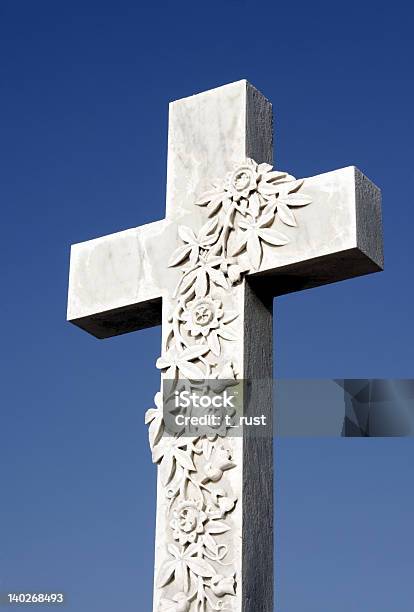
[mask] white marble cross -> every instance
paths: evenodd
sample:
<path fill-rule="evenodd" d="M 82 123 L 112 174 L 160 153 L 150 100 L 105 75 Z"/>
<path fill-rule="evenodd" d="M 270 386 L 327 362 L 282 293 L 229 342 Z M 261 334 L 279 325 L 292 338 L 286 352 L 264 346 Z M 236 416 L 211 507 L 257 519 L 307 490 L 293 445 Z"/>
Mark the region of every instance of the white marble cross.
<path fill-rule="evenodd" d="M 170 103 L 166 219 L 72 246 L 67 320 L 101 339 L 162 323 L 162 352 L 157 364 L 163 377 L 243 379 L 251 382 L 248 410 L 258 409 L 272 421 L 272 297 L 381 270 L 383 266 L 380 191 L 357 168 L 348 167 L 302 180 L 272 169 L 272 105 L 245 80 Z M 215 610 L 239 612 L 273 612 L 273 472 L 272 439 L 254 437 L 164 438 L 160 395 L 156 397 L 157 408 L 146 412 L 153 460 L 159 464 L 158 477 L 154 612 L 197 612 Z"/>

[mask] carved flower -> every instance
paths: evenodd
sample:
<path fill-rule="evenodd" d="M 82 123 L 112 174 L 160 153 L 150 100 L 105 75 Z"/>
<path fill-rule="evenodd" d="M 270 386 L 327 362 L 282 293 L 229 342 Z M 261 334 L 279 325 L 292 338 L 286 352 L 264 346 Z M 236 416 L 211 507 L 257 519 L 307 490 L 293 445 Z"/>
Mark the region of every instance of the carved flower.
<path fill-rule="evenodd" d="M 214 594 L 218 597 L 222 597 L 225 595 L 235 595 L 235 574 L 226 578 L 220 574 L 216 574 L 211 580 L 211 588 Z"/>
<path fill-rule="evenodd" d="M 286 172 L 274 171 L 272 165 L 266 163 L 258 164 L 248 157 L 245 162 L 236 167 L 232 172 L 228 173 L 223 184 L 218 182 L 214 183 L 215 189 L 202 195 L 196 204 L 200 206 L 206 206 L 210 217 L 214 215 L 223 205 L 226 210 L 230 202 L 244 216 L 248 211 L 255 219 L 259 214 L 260 210 L 271 199 L 276 197 L 283 188 L 285 183 L 293 183 L 296 179 Z M 295 186 L 295 190 L 299 189 L 301 185 Z"/>
<path fill-rule="evenodd" d="M 204 298 L 199 298 L 189 303 L 187 308 L 181 316 L 181 320 L 185 322 L 184 328 L 188 330 L 192 336 L 207 336 L 210 331 L 219 327 L 219 321 L 223 316 L 223 310 L 220 300 L 215 300 L 209 297 L 202 297 Z"/>
<path fill-rule="evenodd" d="M 224 444 L 222 444 L 215 449 L 215 453 L 212 461 L 206 463 L 204 470 L 205 474 L 202 484 L 205 484 L 210 481 L 214 482 L 218 482 L 223 475 L 224 471 L 231 469 L 237 465 L 232 460 L 232 451 Z"/>
<path fill-rule="evenodd" d="M 235 340 L 236 336 L 232 332 L 227 329 L 227 325 L 238 317 L 237 311 L 229 311 L 225 316 L 221 301 L 205 296 L 207 297 L 197 298 L 186 305 L 180 319 L 185 322 L 184 328 L 189 331 L 192 336 L 202 336 L 207 338 L 208 347 L 214 355 L 219 356 L 221 351 L 220 338 L 227 340 Z"/>
<path fill-rule="evenodd" d="M 247 163 L 240 166 L 234 171 L 228 174 L 226 180 L 224 189 L 233 200 L 237 202 L 242 198 L 247 199 L 252 191 L 256 191 L 258 181 L 260 177 L 257 171 L 257 164 L 248 158 Z"/>
<path fill-rule="evenodd" d="M 173 530 L 173 537 L 182 545 L 189 543 L 194 543 L 197 539 L 199 534 L 204 533 L 204 524 L 208 518 L 206 514 L 202 509 L 202 504 L 193 500 L 184 500 L 177 505 L 173 512 L 173 519 L 170 524 L 170 525 Z"/>

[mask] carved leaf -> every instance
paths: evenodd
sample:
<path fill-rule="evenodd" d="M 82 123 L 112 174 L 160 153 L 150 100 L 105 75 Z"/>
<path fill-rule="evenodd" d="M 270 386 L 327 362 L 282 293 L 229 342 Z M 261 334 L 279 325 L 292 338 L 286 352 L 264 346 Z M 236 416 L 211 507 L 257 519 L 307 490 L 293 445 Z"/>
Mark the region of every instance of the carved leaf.
<path fill-rule="evenodd" d="M 189 454 L 178 448 L 177 447 L 174 451 L 174 455 L 176 460 L 179 465 L 185 469 L 192 471 L 195 471 L 196 469 L 192 460 Z"/>
<path fill-rule="evenodd" d="M 198 576 L 206 578 L 210 578 L 214 576 L 216 572 L 212 565 L 203 559 L 194 557 L 186 558 L 186 563 L 191 571 Z"/>
<path fill-rule="evenodd" d="M 203 269 L 199 269 L 197 273 L 195 284 L 195 292 L 197 297 L 205 297 L 207 293 L 208 289 L 208 280 L 206 271 Z"/>
<path fill-rule="evenodd" d="M 225 196 L 225 192 L 218 194 L 217 191 L 209 191 L 211 192 L 206 192 L 194 203 L 199 206 L 204 206 L 206 205 L 213 200 L 218 198 L 221 197 L 221 199 Z"/>
<path fill-rule="evenodd" d="M 227 324 L 239 317 L 239 313 L 236 311 L 228 311 L 224 316 L 222 320 L 223 324 Z"/>
<path fill-rule="evenodd" d="M 147 410 L 145 414 L 145 424 L 147 424 L 151 423 L 158 413 L 158 409 L 152 408 L 151 408 Z"/>
<path fill-rule="evenodd" d="M 187 226 L 181 225 L 178 228 L 178 233 L 180 237 L 184 242 L 192 244 L 196 241 L 196 237 L 192 229 Z"/>
<path fill-rule="evenodd" d="M 199 238 L 201 239 L 205 239 L 206 238 L 216 230 L 218 222 L 218 218 L 214 218 L 209 220 L 204 224 L 200 230 L 199 234 Z"/>
<path fill-rule="evenodd" d="M 221 199 L 215 199 L 217 200 L 213 200 L 208 204 L 207 208 L 208 216 L 211 217 L 217 212 L 220 207 L 222 203 Z"/>
<path fill-rule="evenodd" d="M 251 213 L 255 218 L 259 215 L 261 203 L 259 194 L 257 192 L 253 192 L 249 198 L 249 209 Z"/>
<path fill-rule="evenodd" d="M 218 547 L 214 539 L 209 533 L 205 533 L 203 537 L 203 540 L 204 544 L 212 553 L 217 554 L 218 550 Z"/>
<path fill-rule="evenodd" d="M 230 252 L 231 256 L 235 256 L 239 254 L 245 249 L 247 240 L 247 235 L 246 233 L 242 233 L 238 236 L 237 236 L 232 248 Z"/>
<path fill-rule="evenodd" d="M 177 248 L 173 253 L 169 260 L 168 265 L 168 267 L 173 267 L 184 261 L 188 256 L 192 248 L 191 245 L 186 244 Z"/>
<path fill-rule="evenodd" d="M 164 456 L 162 461 L 160 465 L 160 475 L 162 483 L 166 486 L 170 481 L 173 475 L 174 471 L 174 456 L 170 453 L 164 454 Z"/>
<path fill-rule="evenodd" d="M 275 184 L 261 182 L 258 186 L 258 192 L 263 195 L 266 196 L 271 196 L 277 194 L 280 190 L 280 189 L 279 185 Z"/>
<path fill-rule="evenodd" d="M 263 177 L 266 182 L 270 182 L 279 181 L 284 179 L 288 176 L 287 173 L 278 171 L 273 171 L 271 172 L 267 172 L 265 176 Z"/>
<path fill-rule="evenodd" d="M 209 271 L 209 273 L 210 277 L 215 284 L 223 288 L 224 289 L 228 289 L 228 284 L 224 275 L 220 270 L 216 270 L 212 268 Z"/>
<path fill-rule="evenodd" d="M 261 239 L 267 243 L 276 246 L 282 246 L 288 243 L 289 239 L 281 233 L 275 230 L 271 229 L 260 229 L 258 232 Z"/>
<path fill-rule="evenodd" d="M 220 342 L 217 333 L 217 331 L 213 330 L 212 330 L 208 336 L 207 339 L 208 344 L 210 349 L 214 355 L 219 356 L 221 351 Z"/>
<path fill-rule="evenodd" d="M 180 553 L 176 545 L 171 543 L 170 542 L 167 546 L 167 549 L 168 551 L 174 558 L 179 559 L 180 557 Z"/>
<path fill-rule="evenodd" d="M 294 213 L 281 201 L 280 201 L 277 206 L 277 211 L 280 218 L 283 223 L 287 225 L 292 227 L 296 227 L 298 225 L 297 224 Z"/>
<path fill-rule="evenodd" d="M 170 582 L 175 572 L 176 566 L 176 560 L 171 560 L 165 562 L 161 568 L 157 580 L 157 588 L 161 588 Z"/>
<path fill-rule="evenodd" d="M 273 167 L 271 164 L 266 163 L 262 163 L 258 165 L 258 172 L 263 174 L 265 173 L 269 173 L 269 171 L 271 171 Z"/>
<path fill-rule="evenodd" d="M 183 376 L 191 380 L 201 380 L 205 377 L 204 373 L 200 367 L 192 363 L 187 362 L 183 361 L 178 363 L 178 368 Z"/>
<path fill-rule="evenodd" d="M 149 440 L 151 449 L 158 443 L 162 436 L 163 430 L 163 420 L 161 415 L 160 415 L 152 421 L 149 427 Z"/>
<path fill-rule="evenodd" d="M 312 202 L 311 198 L 305 194 L 293 193 L 280 199 L 281 202 L 286 205 L 295 207 L 306 206 Z"/>
<path fill-rule="evenodd" d="M 186 293 L 188 289 L 192 286 L 197 276 L 197 270 L 191 270 L 185 277 L 184 275 L 182 279 L 179 286 L 179 292 L 182 294 Z"/>
<path fill-rule="evenodd" d="M 226 532 L 230 530 L 230 527 L 223 522 L 219 521 L 210 521 L 210 523 L 208 523 L 206 527 L 206 531 L 211 534 L 221 534 Z"/>
<path fill-rule="evenodd" d="M 188 360 L 192 360 L 200 357 L 204 355 L 208 352 L 208 348 L 207 347 L 198 345 L 199 346 L 194 346 L 186 349 L 182 352 L 181 357 L 183 359 Z"/>
<path fill-rule="evenodd" d="M 222 338 L 226 340 L 233 341 L 237 339 L 237 336 L 233 333 L 226 329 L 222 327 L 221 326 L 217 332 Z"/>
<path fill-rule="evenodd" d="M 247 251 L 249 258 L 253 268 L 257 270 L 260 266 L 262 255 L 262 247 L 260 241 L 256 232 L 252 231 L 249 234 L 247 241 Z"/>

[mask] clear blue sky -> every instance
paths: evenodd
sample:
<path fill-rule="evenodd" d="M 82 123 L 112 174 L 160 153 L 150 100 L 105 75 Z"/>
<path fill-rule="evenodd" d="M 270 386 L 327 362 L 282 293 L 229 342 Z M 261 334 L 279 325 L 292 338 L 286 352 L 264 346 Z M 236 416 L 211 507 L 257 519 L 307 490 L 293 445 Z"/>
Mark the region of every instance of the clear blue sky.
<path fill-rule="evenodd" d="M 346 2 L 250 3 L 233 1 L 185 2 L 2 1 L 0 5 L 0 172 L 2 291 L 0 590 L 65 590 L 70 612 L 149 612 L 151 604 L 156 469 L 151 465 L 143 416 L 159 383 L 154 362 L 160 351 L 160 329 L 153 329 L 102 342 L 65 323 L 69 244 L 155 220 L 164 216 L 168 101 L 245 77 L 274 102 L 277 132 L 275 141 L 277 166 L 303 177 L 355 163 L 383 189 L 386 256 L 386 272 L 284 297 L 275 304 L 276 374 L 280 377 L 412 377 L 414 343 L 412 265 L 414 211 L 412 191 L 413 157 L 412 11 L 408 3 Z M 414 442 L 410 439 L 285 439 L 277 443 L 277 612 L 412 612 L 414 599 L 413 484 Z"/>

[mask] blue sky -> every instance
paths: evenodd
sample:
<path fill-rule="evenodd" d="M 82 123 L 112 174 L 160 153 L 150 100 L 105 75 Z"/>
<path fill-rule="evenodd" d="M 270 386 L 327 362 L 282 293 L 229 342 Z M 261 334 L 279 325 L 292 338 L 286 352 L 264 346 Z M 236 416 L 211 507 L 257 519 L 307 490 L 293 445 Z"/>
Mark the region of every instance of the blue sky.
<path fill-rule="evenodd" d="M 151 606 L 153 540 L 155 508 L 155 470 L 150 461 L 143 416 L 159 383 L 154 364 L 160 348 L 160 329 L 153 329 L 101 342 L 65 323 L 69 244 L 164 217 L 168 101 L 245 77 L 273 101 L 276 119 L 276 166 L 304 177 L 354 163 L 383 189 L 386 272 L 280 298 L 275 305 L 275 374 L 280 377 L 412 377 L 414 336 L 411 252 L 414 217 L 411 189 L 413 128 L 412 39 L 412 9 L 403 1 L 380 7 L 377 2 L 314 3 L 182 2 L 36 2 L 3 0 L 0 7 L 0 197 L 2 216 L 2 386 L 1 419 L 0 590 L 64 590 L 70 612 L 149 611 Z M 411 439 L 284 439 L 276 443 L 277 581 L 277 612 L 411 612 L 414 596 L 412 519 L 414 507 L 412 472 L 414 445 Z"/>

